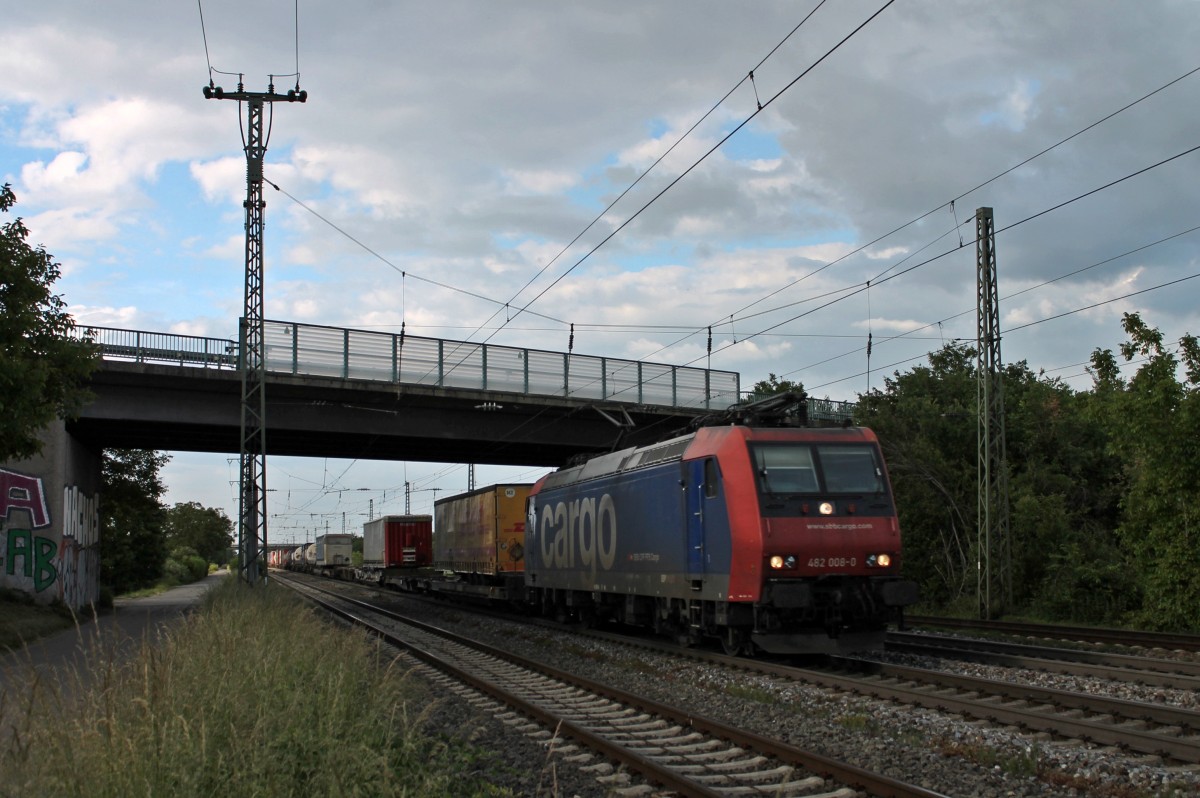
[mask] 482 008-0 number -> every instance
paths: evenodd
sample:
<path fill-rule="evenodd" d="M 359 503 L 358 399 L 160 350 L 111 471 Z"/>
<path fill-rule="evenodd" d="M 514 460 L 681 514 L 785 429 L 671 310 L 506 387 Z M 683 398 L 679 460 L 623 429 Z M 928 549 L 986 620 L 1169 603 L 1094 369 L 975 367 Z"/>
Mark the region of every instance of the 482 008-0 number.
<path fill-rule="evenodd" d="M 833 568 L 854 567 L 858 564 L 855 557 L 831 557 L 827 558 L 815 557 L 808 560 L 808 567 L 815 568 L 824 568 L 828 567 Z"/>

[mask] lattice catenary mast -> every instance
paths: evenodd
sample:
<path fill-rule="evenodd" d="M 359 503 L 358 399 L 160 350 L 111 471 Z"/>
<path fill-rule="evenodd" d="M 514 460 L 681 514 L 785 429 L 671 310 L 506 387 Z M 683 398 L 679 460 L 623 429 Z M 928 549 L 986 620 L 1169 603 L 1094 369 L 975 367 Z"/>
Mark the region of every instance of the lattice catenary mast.
<path fill-rule="evenodd" d="M 263 107 L 276 102 L 305 102 L 308 94 L 297 87 L 283 94 L 275 93 L 273 76 L 266 92 L 245 92 L 240 75 L 237 91 L 227 92 L 211 83 L 203 88 L 204 98 L 236 100 L 247 104 L 247 122 L 243 137 L 247 166 L 244 308 L 239 333 L 242 392 L 240 431 L 239 525 L 238 534 L 240 578 L 253 585 L 266 580 L 265 554 L 267 545 L 266 482 L 266 427 L 263 265 L 263 159 L 268 145 L 263 133 Z"/>
<path fill-rule="evenodd" d="M 1011 554 L 1003 383 L 1000 345 L 998 294 L 994 237 L 993 208 L 981 206 L 976 213 L 977 241 L 977 382 L 978 438 L 977 590 L 980 618 L 994 617 L 1012 603 Z"/>

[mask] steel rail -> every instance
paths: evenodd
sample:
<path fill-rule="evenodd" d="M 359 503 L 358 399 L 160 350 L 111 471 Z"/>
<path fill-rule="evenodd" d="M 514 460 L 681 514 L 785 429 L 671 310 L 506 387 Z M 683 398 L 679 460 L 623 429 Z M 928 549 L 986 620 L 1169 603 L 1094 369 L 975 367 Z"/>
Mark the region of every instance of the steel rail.
<path fill-rule="evenodd" d="M 1092 675 L 1119 681 L 1136 682 L 1185 689 L 1200 690 L 1200 662 L 1150 658 L 1108 653 L 1044 647 L 1021 644 L 905 633 L 890 632 L 885 642 L 886 650 L 911 652 L 1044 670 L 1055 670 L 1080 675 Z"/>
<path fill-rule="evenodd" d="M 1081 627 L 1008 621 L 982 620 L 908 615 L 905 622 L 909 626 L 927 626 L 960 629 L 971 629 L 1047 638 L 1055 638 L 1116 645 L 1191 651 L 1200 651 L 1200 635 L 1177 633 L 1165 633 L 1097 627 Z"/>
<path fill-rule="evenodd" d="M 852 672 L 867 673 L 880 677 L 923 683 L 962 690 L 998 695 L 1009 699 L 1082 710 L 1099 715 L 1109 715 L 1133 721 L 1146 721 L 1165 726 L 1176 726 L 1185 731 L 1200 731 L 1200 711 L 1169 705 L 1114 698 L 1087 693 L 982 678 L 929 669 L 895 665 L 846 657 L 831 657 L 831 662 Z"/>

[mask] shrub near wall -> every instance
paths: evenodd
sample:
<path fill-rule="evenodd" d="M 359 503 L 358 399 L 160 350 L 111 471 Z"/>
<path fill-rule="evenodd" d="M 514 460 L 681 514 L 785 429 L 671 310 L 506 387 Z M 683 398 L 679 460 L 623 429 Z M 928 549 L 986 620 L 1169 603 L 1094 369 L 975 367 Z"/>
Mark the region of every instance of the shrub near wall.
<path fill-rule="evenodd" d="M 164 581 L 169 584 L 174 585 L 190 583 L 205 578 L 209 572 L 209 563 L 192 549 L 182 548 L 173 551 L 164 566 Z"/>

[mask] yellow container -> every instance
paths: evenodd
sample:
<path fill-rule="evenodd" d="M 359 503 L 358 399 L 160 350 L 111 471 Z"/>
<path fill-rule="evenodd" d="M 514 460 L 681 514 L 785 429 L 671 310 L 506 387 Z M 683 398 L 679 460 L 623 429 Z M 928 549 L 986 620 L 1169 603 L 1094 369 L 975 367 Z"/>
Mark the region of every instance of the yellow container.
<path fill-rule="evenodd" d="M 499 484 L 435 501 L 433 543 L 435 567 L 460 573 L 479 574 L 520 573 L 524 571 L 524 544 L 526 517 L 526 500 L 532 487 L 531 483 Z"/>

